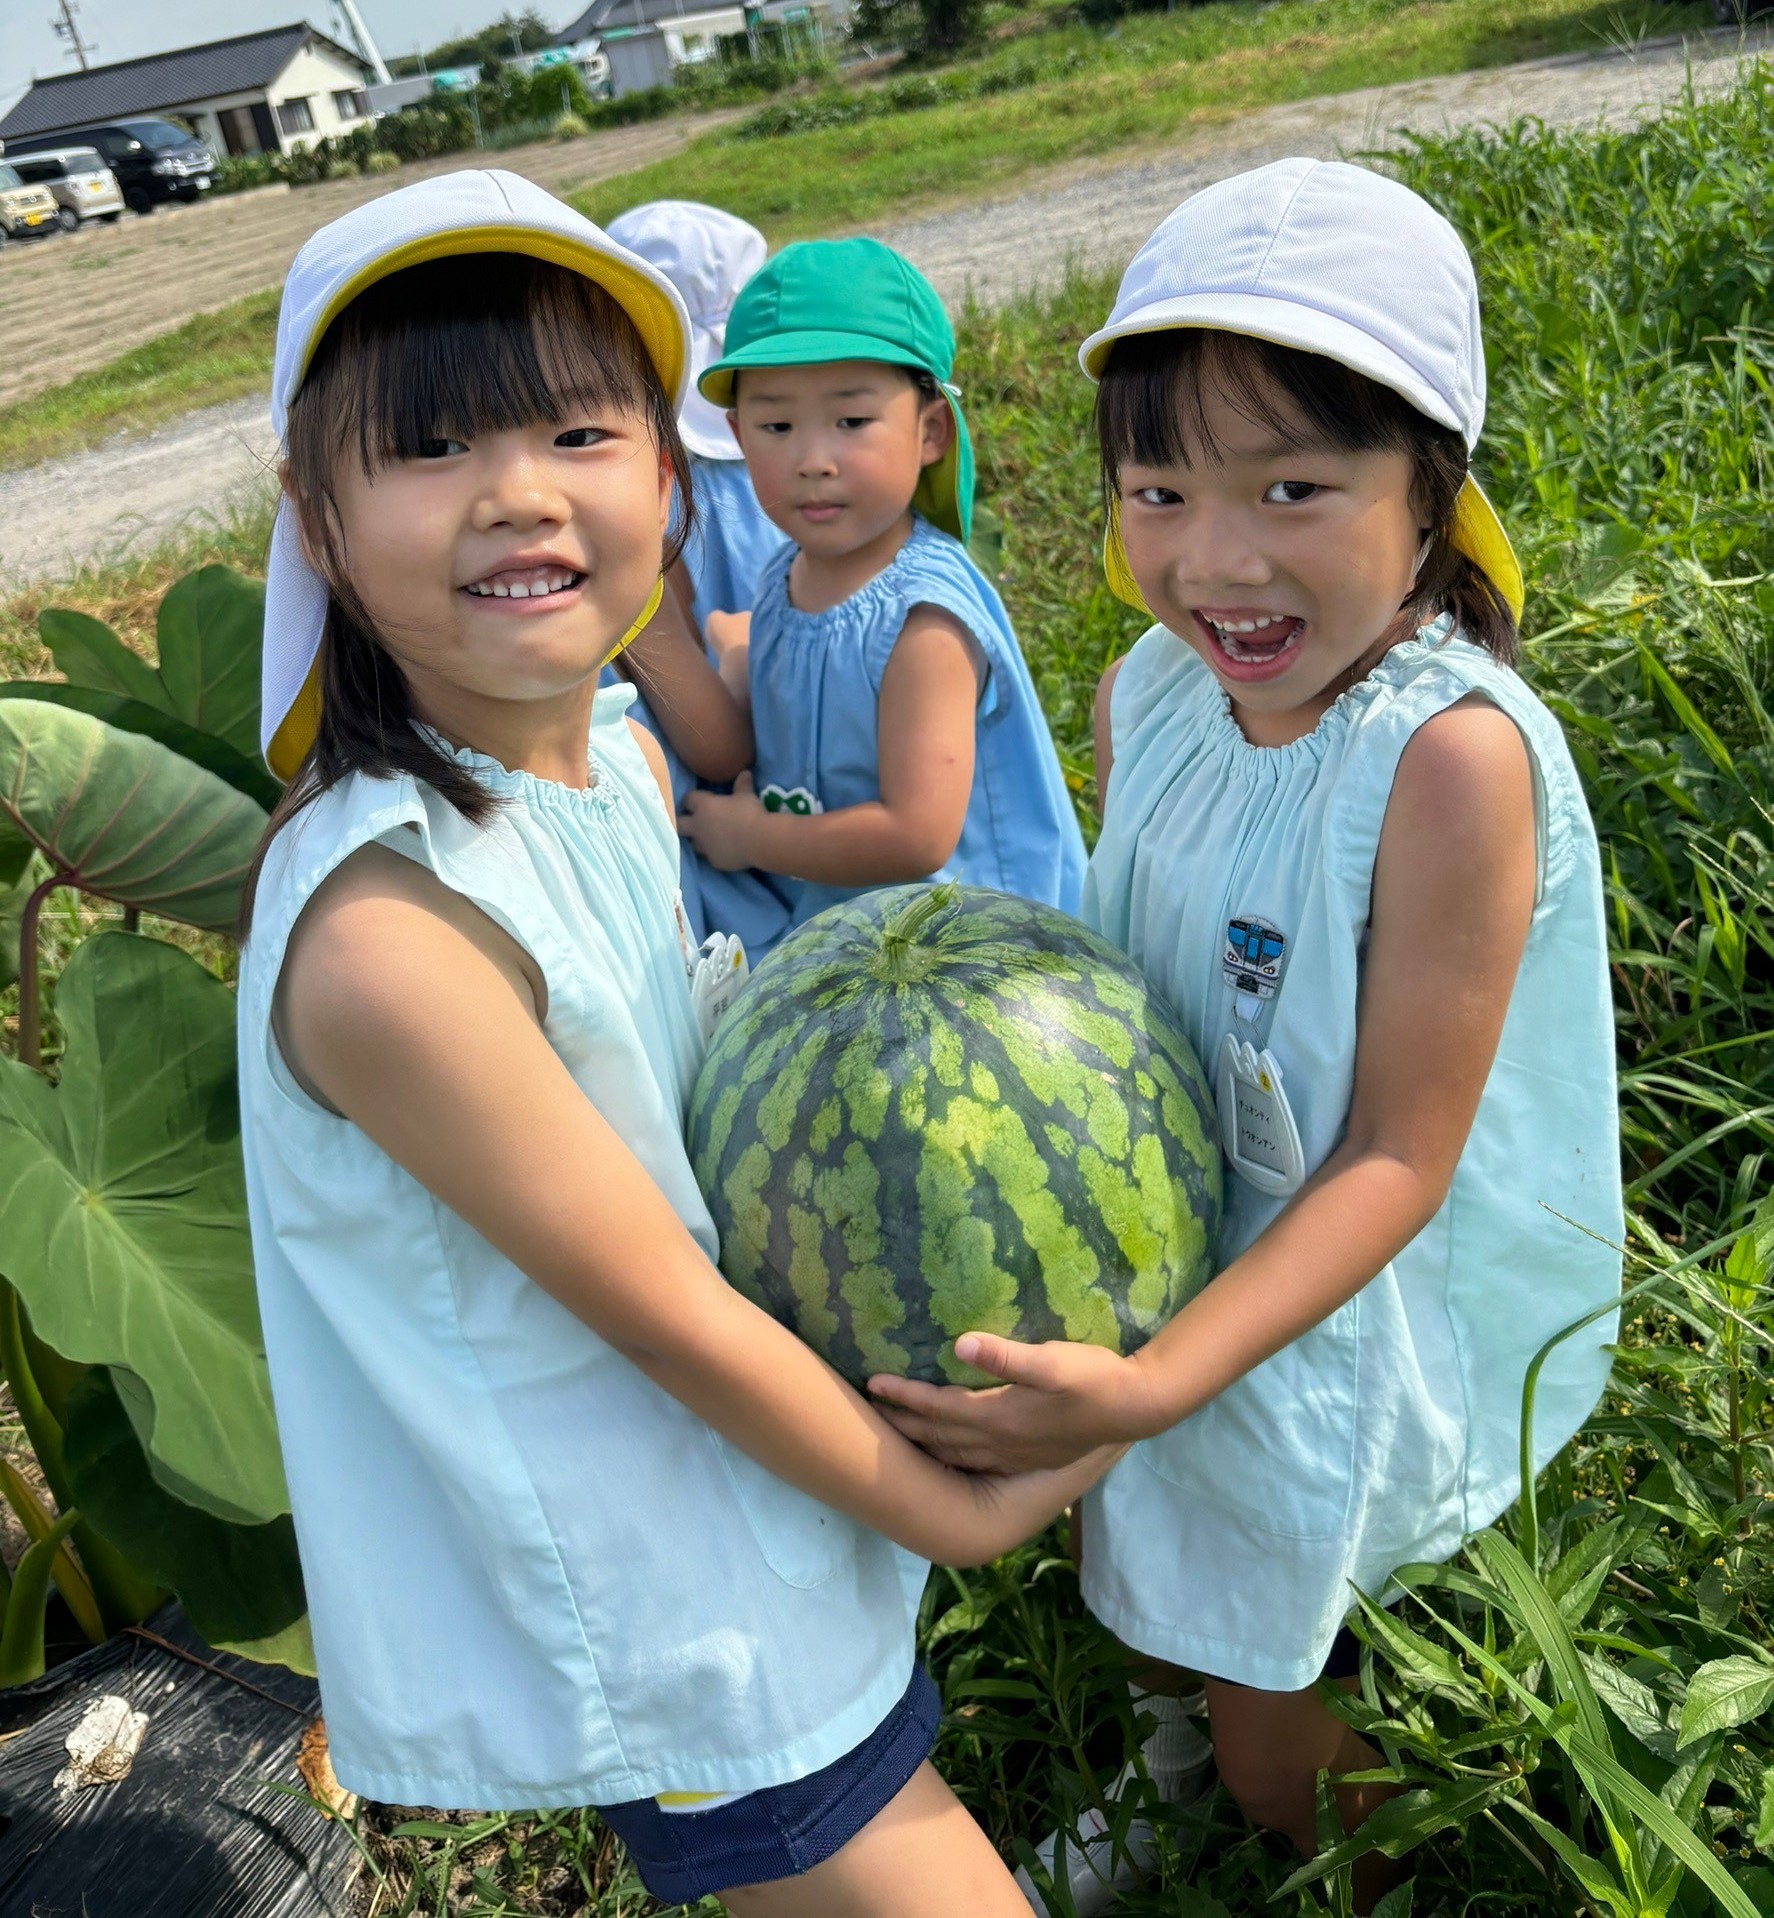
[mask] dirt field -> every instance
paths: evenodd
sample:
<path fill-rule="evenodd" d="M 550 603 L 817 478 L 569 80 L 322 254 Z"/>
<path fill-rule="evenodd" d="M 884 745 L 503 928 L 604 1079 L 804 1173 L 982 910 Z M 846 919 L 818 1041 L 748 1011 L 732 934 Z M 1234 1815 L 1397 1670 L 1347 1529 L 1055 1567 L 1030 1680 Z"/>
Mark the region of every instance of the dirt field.
<path fill-rule="evenodd" d="M 725 115 L 672 118 L 563 143 L 536 144 L 493 155 L 465 153 L 388 174 L 360 176 L 295 190 L 232 195 L 139 217 L 127 213 L 116 226 L 92 225 L 75 235 L 7 249 L 0 261 L 0 335 L 8 347 L 0 359 L 0 402 L 12 401 L 112 359 L 188 318 L 281 282 L 291 259 L 309 234 L 354 204 L 421 177 L 480 163 L 515 171 L 556 192 L 666 156 Z"/>

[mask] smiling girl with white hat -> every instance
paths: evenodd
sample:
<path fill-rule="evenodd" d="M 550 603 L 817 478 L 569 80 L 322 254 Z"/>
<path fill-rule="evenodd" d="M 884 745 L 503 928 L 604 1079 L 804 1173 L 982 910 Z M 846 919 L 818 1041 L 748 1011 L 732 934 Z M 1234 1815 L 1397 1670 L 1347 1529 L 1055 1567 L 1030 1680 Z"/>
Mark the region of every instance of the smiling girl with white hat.
<path fill-rule="evenodd" d="M 725 1285 L 681 1136 L 701 1049 L 677 901 L 677 843 L 659 755 L 597 675 L 657 607 L 684 458 L 675 422 L 691 350 L 686 312 L 668 280 L 562 204 L 515 175 L 464 170 L 368 202 L 313 236 L 291 266 L 280 315 L 272 400 L 286 461 L 268 582 L 263 715 L 269 762 L 291 781 L 260 855 L 239 984 L 241 1118 L 259 1296 L 335 1768 L 346 1787 L 383 1800 L 485 1810 L 597 1805 L 664 1902 L 721 1894 L 740 1914 L 844 1910 L 886 1918 L 1023 1909 L 1004 1866 L 928 1765 L 938 1701 L 912 1656 L 922 1557 L 989 1558 L 1046 1521 L 1102 1467 L 981 1485 L 920 1455 L 798 1341 Z"/>
<path fill-rule="evenodd" d="M 1540 1348 L 1591 1313 L 1539 1373 L 1531 1451 L 1536 1469 L 1566 1444 L 1606 1381 L 1622 1222 L 1603 897 L 1594 830 L 1560 728 L 1512 668 L 1523 581 L 1501 524 L 1467 466 L 1484 418 L 1485 370 L 1473 266 L 1450 225 L 1405 187 L 1357 166 L 1290 159 L 1212 186 L 1172 213 L 1129 266 L 1109 321 L 1080 350 L 1098 393 L 1111 586 L 1158 622 L 1105 677 L 1098 708 L 1103 828 L 1085 886 L 1084 915 L 1143 965 L 1172 1001 L 1214 1079 L 1228 1180 L 1220 1276 L 1138 1355 L 964 1338 L 959 1355 L 1012 1384 L 976 1395 L 877 1381 L 907 1433 L 968 1468 L 1050 1467 L 1109 1441 L 1141 1441 L 1083 1506 L 1083 1592 L 1092 1611 L 1138 1652 L 1204 1676 L 1219 1774 L 1251 1817 L 1315 1849 L 1315 1779 L 1379 1763 L 1318 1698 L 1319 1678 L 1353 1682 L 1352 1587 L 1379 1597 L 1402 1565 L 1446 1559 L 1518 1496 L 1523 1377 Z M 1175 1796 L 1187 1737 L 1175 1699 L 1155 1698 L 1154 1783 Z M 1075 1904 L 1100 1910 L 1113 1860 L 1085 1859 Z M 1351 1827 L 1384 1788 L 1339 1790 Z"/>

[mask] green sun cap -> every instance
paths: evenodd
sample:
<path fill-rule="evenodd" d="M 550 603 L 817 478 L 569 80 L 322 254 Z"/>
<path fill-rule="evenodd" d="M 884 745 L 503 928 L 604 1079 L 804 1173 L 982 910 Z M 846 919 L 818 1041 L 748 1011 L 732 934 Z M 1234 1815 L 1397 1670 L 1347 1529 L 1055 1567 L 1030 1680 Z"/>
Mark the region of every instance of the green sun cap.
<path fill-rule="evenodd" d="M 965 542 L 971 526 L 975 470 L 970 439 L 951 378 L 955 351 L 954 331 L 935 289 L 908 260 L 873 238 L 859 238 L 791 244 L 766 264 L 741 290 L 726 324 L 724 355 L 704 371 L 697 382 L 703 396 L 720 408 L 733 406 L 737 372 L 751 368 L 870 361 L 924 371 L 940 383 L 956 427 L 949 452 L 922 473 L 912 507 L 939 527 Z"/>

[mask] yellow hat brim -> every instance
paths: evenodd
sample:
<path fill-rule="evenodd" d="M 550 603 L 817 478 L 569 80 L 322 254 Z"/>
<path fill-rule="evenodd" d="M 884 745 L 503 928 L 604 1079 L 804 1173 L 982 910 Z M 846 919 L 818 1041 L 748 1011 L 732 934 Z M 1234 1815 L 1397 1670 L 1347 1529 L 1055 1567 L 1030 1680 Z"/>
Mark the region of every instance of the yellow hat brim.
<path fill-rule="evenodd" d="M 687 373 L 686 344 L 677 312 L 670 298 L 646 276 L 613 255 L 555 233 L 503 226 L 457 228 L 417 238 L 378 257 L 340 287 L 309 332 L 296 384 L 304 378 L 320 341 L 339 314 L 369 287 L 399 271 L 429 261 L 468 254 L 507 253 L 538 259 L 577 273 L 605 290 L 632 322 L 667 392 L 680 400 Z"/>
<path fill-rule="evenodd" d="M 1449 537 L 1455 548 L 1469 558 L 1494 586 L 1519 628 L 1525 605 L 1525 585 L 1520 565 L 1500 518 L 1477 480 L 1468 474 L 1456 503 Z"/>
<path fill-rule="evenodd" d="M 1525 587 L 1520 565 L 1500 519 L 1477 480 L 1468 476 L 1457 499 L 1450 532 L 1451 543 L 1476 565 L 1497 590 L 1516 623 L 1520 624 L 1525 604 Z M 1151 617 L 1156 617 L 1146 604 L 1128 564 L 1120 524 L 1118 502 L 1111 500 L 1103 547 L 1103 562 L 1106 581 L 1117 598 Z"/>

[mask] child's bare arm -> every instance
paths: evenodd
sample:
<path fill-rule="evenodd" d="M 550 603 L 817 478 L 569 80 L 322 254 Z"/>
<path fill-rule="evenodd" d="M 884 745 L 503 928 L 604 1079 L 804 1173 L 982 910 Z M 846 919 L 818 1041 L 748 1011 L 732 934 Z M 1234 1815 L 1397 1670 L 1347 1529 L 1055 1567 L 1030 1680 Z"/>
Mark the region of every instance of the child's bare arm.
<path fill-rule="evenodd" d="M 938 869 L 951 857 L 960 838 L 972 785 L 976 712 L 984 665 L 977 643 L 953 614 L 923 604 L 911 610 L 884 672 L 877 708 L 880 801 L 807 816 L 766 811 L 745 782 L 732 796 L 694 793 L 685 802 L 680 829 L 708 862 L 725 871 L 753 867 L 822 884 L 865 886 L 916 880 Z"/>
<path fill-rule="evenodd" d="M 619 658 L 619 669 L 641 689 L 663 733 L 684 763 L 699 779 L 727 783 L 752 763 L 753 743 L 748 708 L 740 704 L 705 652 L 692 610 L 692 588 L 681 563 L 670 568 L 660 607 L 648 625 Z"/>
<path fill-rule="evenodd" d="M 655 1382 L 780 1477 L 925 1556 L 967 1563 L 994 1556 L 1047 1522 L 1113 1461 L 1109 1452 L 1065 1472 L 991 1482 L 971 1480 L 921 1455 L 804 1345 L 727 1285 L 618 1135 L 581 1091 L 543 1037 L 540 975 L 508 936 L 424 869 L 380 847 L 356 854 L 323 885 L 294 934 L 278 993 L 278 1038 L 297 1077 Z"/>
<path fill-rule="evenodd" d="M 1534 889 L 1534 831 L 1531 779 L 1525 746 L 1511 721 L 1486 702 L 1444 712 L 1420 728 L 1401 759 L 1382 832 L 1373 883 L 1371 933 L 1362 991 L 1353 1096 L 1344 1139 L 1265 1232 L 1134 1358 L 1061 1342 L 1030 1346 L 991 1337 L 962 1341 L 968 1361 L 1011 1382 L 1002 1390 L 971 1394 L 884 1379 L 870 1382 L 900 1427 L 942 1459 L 972 1469 L 1020 1470 L 1078 1455 L 1098 1443 L 1152 1436 L 1187 1417 L 1240 1377 L 1346 1303 L 1427 1224 L 1446 1196 L 1494 1058 L 1531 917 Z"/>

